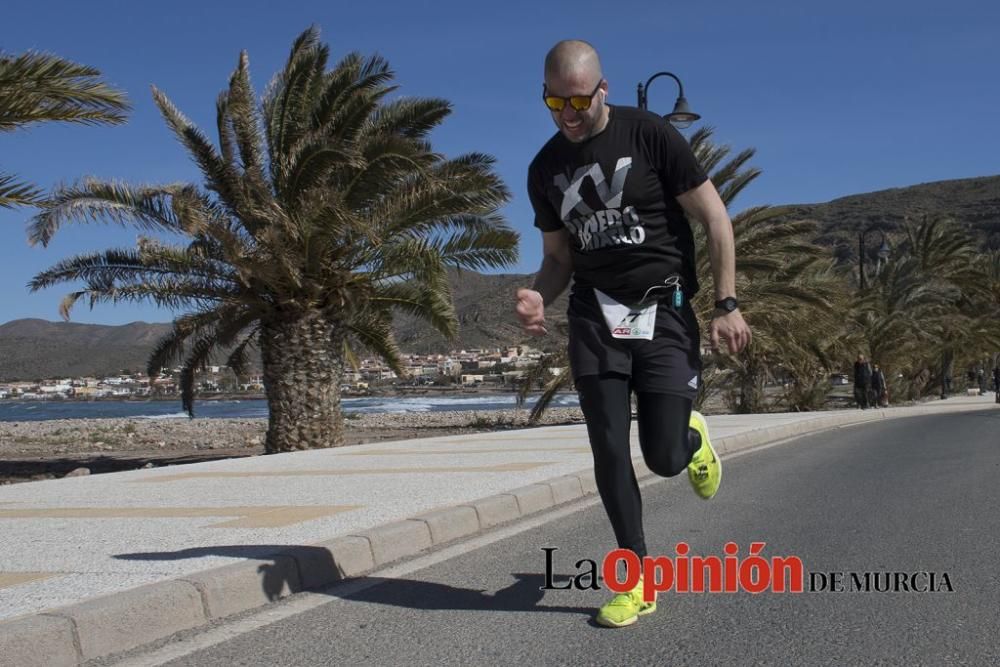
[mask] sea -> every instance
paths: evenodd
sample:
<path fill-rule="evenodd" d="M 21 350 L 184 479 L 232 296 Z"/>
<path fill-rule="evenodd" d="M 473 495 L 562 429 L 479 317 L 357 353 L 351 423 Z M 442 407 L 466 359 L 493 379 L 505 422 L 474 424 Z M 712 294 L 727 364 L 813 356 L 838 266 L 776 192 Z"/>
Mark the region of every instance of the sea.
<path fill-rule="evenodd" d="M 180 400 L 118 401 L 0 400 L 0 421 L 41 421 L 63 419 L 131 418 L 144 419 L 181 419 L 189 416 L 181 410 Z M 341 399 L 344 413 L 419 413 L 449 411 L 487 411 L 513 409 L 517 407 L 516 396 L 512 394 L 480 395 L 472 396 L 357 397 Z M 210 400 L 196 401 L 194 412 L 197 418 L 267 418 L 267 401 L 260 399 L 249 400 Z M 576 407 L 580 405 L 575 393 L 557 394 L 550 407 Z M 537 399 L 529 398 L 522 407 L 531 408 Z"/>

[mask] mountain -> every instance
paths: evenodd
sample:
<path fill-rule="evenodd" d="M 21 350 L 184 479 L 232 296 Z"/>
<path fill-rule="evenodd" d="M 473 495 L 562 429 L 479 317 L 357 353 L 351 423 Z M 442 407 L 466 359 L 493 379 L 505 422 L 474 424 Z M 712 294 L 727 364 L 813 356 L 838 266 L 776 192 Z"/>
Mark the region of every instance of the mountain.
<path fill-rule="evenodd" d="M 943 215 L 954 219 L 956 223 L 965 227 L 978 239 L 984 250 L 1000 250 L 1000 176 L 983 177 L 933 182 L 918 185 L 844 197 L 820 204 L 790 205 L 787 217 L 791 219 L 811 219 L 819 222 L 820 234 L 816 241 L 824 245 L 833 246 L 836 257 L 841 260 L 857 259 L 857 233 L 869 225 L 888 231 L 895 229 L 907 218 L 918 220 L 925 216 Z M 877 233 L 867 237 L 867 243 L 877 246 Z"/>
<path fill-rule="evenodd" d="M 914 218 L 925 215 L 947 215 L 970 230 L 985 249 L 1000 249 L 1000 176 L 935 182 L 845 197 L 819 204 L 798 204 L 789 206 L 789 217 L 814 219 L 819 223 L 819 242 L 832 247 L 836 256 L 845 262 L 856 257 L 857 231 L 871 225 L 891 231 L 907 217 Z M 134 323 L 120 327 L 19 319 L 0 326 L 0 381 L 106 374 L 125 369 L 143 369 L 154 343 L 171 328 L 169 324 Z M 405 352 L 421 353 L 444 352 L 452 349 L 491 348 L 529 341 L 517 325 L 513 310 L 515 289 L 532 284 L 530 275 L 506 274 L 486 275 L 465 271 L 452 273 L 453 294 L 460 323 L 459 338 L 451 343 L 425 324 L 408 315 L 397 315 L 395 327 L 399 344 Z M 546 310 L 551 335 L 541 339 L 530 339 L 531 344 L 554 348 L 564 344 L 566 295 Z M 869 236 L 869 244 L 875 246 L 875 239 Z M 526 242 L 538 243 L 533 237 Z"/>
<path fill-rule="evenodd" d="M 120 326 L 54 322 L 37 319 L 21 319 L 0 325 L 0 382 L 114 374 L 124 369 L 144 370 L 150 353 L 157 341 L 172 329 L 170 324 L 137 322 Z M 428 325 L 409 315 L 398 315 L 394 326 L 403 352 L 422 354 L 444 352 L 452 349 L 495 348 L 528 340 L 517 325 L 513 310 L 515 289 L 531 285 L 531 276 L 511 274 L 487 275 L 463 271 L 452 274 L 453 295 L 460 324 L 458 339 L 450 342 Z M 554 335 L 542 341 L 552 348 L 566 339 L 559 332 L 559 323 L 565 323 L 566 298 L 565 294 L 551 307 L 547 317 Z M 251 365 L 260 368 L 259 357 L 251 357 Z"/>
<path fill-rule="evenodd" d="M 38 319 L 21 319 L 0 325 L 0 381 L 41 379 L 63 377 L 75 377 L 116 373 L 124 369 L 137 370 L 145 369 L 147 359 L 157 340 L 171 329 L 170 324 L 152 324 L 137 322 L 121 326 L 94 325 L 69 322 L 51 322 Z"/>

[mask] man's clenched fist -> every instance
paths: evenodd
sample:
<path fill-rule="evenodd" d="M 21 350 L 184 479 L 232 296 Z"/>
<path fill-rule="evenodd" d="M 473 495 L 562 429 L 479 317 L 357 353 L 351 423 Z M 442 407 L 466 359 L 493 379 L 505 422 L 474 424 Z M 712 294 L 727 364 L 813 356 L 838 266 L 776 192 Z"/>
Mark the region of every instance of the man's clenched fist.
<path fill-rule="evenodd" d="M 532 336 L 541 336 L 546 334 L 544 315 L 544 303 L 542 295 L 534 290 L 522 288 L 517 290 L 517 296 L 516 313 L 525 331 Z"/>

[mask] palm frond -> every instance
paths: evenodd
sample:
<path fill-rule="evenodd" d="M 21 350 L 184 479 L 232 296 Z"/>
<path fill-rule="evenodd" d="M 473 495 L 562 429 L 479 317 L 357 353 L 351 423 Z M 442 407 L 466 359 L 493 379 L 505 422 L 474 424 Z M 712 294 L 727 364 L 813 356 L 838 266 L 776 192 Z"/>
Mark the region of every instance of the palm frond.
<path fill-rule="evenodd" d="M 234 347 L 227 358 L 226 365 L 239 377 L 247 375 L 250 361 L 249 350 L 256 345 L 256 340 L 258 329 L 254 329 L 239 343 Z"/>
<path fill-rule="evenodd" d="M 294 42 L 284 69 L 276 75 L 267 86 L 262 103 L 269 154 L 271 159 L 272 181 L 279 192 L 284 189 L 290 161 L 288 157 L 289 150 L 310 127 L 309 115 L 313 107 L 315 83 L 323 77 L 327 51 L 319 44 L 319 29 L 314 25 L 301 34 Z"/>
<path fill-rule="evenodd" d="M 80 280 L 112 286 L 123 281 L 138 282 L 164 280 L 174 280 L 180 283 L 186 280 L 200 281 L 205 285 L 216 285 L 221 293 L 236 294 L 240 287 L 233 272 L 227 267 L 188 253 L 183 250 L 162 245 L 156 245 L 151 247 L 132 249 L 113 249 L 80 255 L 64 260 L 37 274 L 28 282 L 28 289 L 35 291 L 53 286 L 60 283 Z"/>
<path fill-rule="evenodd" d="M 14 175 L 0 172 L 0 208 L 12 208 L 16 206 L 32 206 L 41 203 L 42 191 L 33 185 L 18 181 Z"/>
<path fill-rule="evenodd" d="M 250 80 L 248 55 L 244 50 L 240 56 L 238 67 L 231 77 L 226 108 L 226 113 L 232 129 L 232 136 L 235 140 L 244 172 L 252 187 L 253 192 L 259 194 L 269 191 L 265 169 L 265 161 L 263 139 L 254 93 Z"/>
<path fill-rule="evenodd" d="M 452 112 L 451 103 L 444 99 L 428 98 L 413 99 L 405 98 L 386 103 L 379 107 L 370 117 L 369 122 L 364 126 L 362 138 L 393 136 L 399 136 L 409 139 L 425 139 L 431 130 L 438 127 Z"/>
<path fill-rule="evenodd" d="M 203 133 L 196 127 L 176 108 L 165 94 L 153 87 L 153 96 L 156 104 L 168 125 L 187 150 L 204 175 L 207 187 L 218 195 L 220 199 L 235 217 L 240 218 L 248 229 L 253 232 L 255 228 L 254 221 L 240 181 L 239 175 L 231 164 L 227 163 Z"/>
<path fill-rule="evenodd" d="M 539 420 L 559 392 L 571 385 L 572 377 L 570 368 L 566 366 L 548 380 L 543 387 L 542 391 L 538 398 L 529 415 L 529 420 L 534 423 Z"/>
<path fill-rule="evenodd" d="M 249 344 L 250 336 L 237 343 L 242 333 L 255 322 L 254 316 L 245 315 L 232 319 L 216 320 L 214 327 L 204 333 L 193 342 L 187 350 L 185 359 L 180 375 L 182 407 L 190 417 L 194 417 L 194 381 L 196 372 L 205 370 L 213 355 L 218 351 L 230 348 L 237 350 Z M 238 365 L 243 352 L 238 352 L 235 360 Z"/>
<path fill-rule="evenodd" d="M 118 124 L 126 122 L 126 112 L 131 108 L 124 93 L 109 86 L 100 80 L 100 73 L 97 69 L 69 61 L 54 55 L 29 51 L 15 57 L 0 53 L 0 131 L 9 131 L 38 122 L 65 122 L 85 124 Z"/>
<path fill-rule="evenodd" d="M 171 332 L 159 340 L 147 363 L 147 374 L 151 377 L 158 375 L 162 369 L 182 360 L 185 354 L 185 346 L 190 339 L 204 337 L 222 322 L 243 322 L 249 324 L 252 320 L 253 313 L 241 305 L 224 304 L 213 308 L 199 310 L 175 318 Z"/>
<path fill-rule="evenodd" d="M 457 320 L 450 287 L 446 276 L 438 277 L 430 283 L 398 282 L 382 287 L 371 299 L 372 304 L 381 308 L 393 308 L 399 311 L 424 318 L 438 331 L 448 339 L 453 339 L 457 333 Z"/>
<path fill-rule="evenodd" d="M 520 235 L 502 224 L 494 224 L 487 230 L 482 231 L 473 229 L 455 233 L 444 239 L 439 240 L 439 251 L 443 262 L 451 267 L 480 271 L 487 269 L 508 266 L 516 262 L 518 257 L 517 246 Z"/>
<path fill-rule="evenodd" d="M 172 186 L 133 186 L 119 181 L 103 181 L 88 177 L 73 186 L 59 188 L 53 193 L 40 213 L 33 217 L 28 228 L 29 241 L 32 245 L 41 244 L 45 247 L 59 228 L 69 222 L 108 222 L 124 226 L 134 226 L 149 231 L 183 232 L 184 228 L 170 206 L 169 197 Z"/>
<path fill-rule="evenodd" d="M 392 370 L 402 377 L 406 375 L 402 360 L 402 354 L 392 332 L 391 321 L 385 313 L 370 309 L 354 315 L 346 325 L 351 337 L 358 342 L 361 346 L 382 358 Z"/>

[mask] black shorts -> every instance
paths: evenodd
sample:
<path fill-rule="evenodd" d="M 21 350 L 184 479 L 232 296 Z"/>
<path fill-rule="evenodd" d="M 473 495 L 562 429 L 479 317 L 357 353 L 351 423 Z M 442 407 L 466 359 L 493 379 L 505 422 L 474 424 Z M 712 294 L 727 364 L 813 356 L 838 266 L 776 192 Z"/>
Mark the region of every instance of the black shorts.
<path fill-rule="evenodd" d="M 696 316 L 687 298 L 680 308 L 675 308 L 669 298 L 659 301 L 653 340 L 613 338 L 593 290 L 588 288 L 578 288 L 570 296 L 568 313 L 569 329 L 569 357 L 574 381 L 586 375 L 599 375 L 611 372 L 629 376 L 634 391 L 670 394 L 694 400 L 701 384 L 700 330 Z"/>

